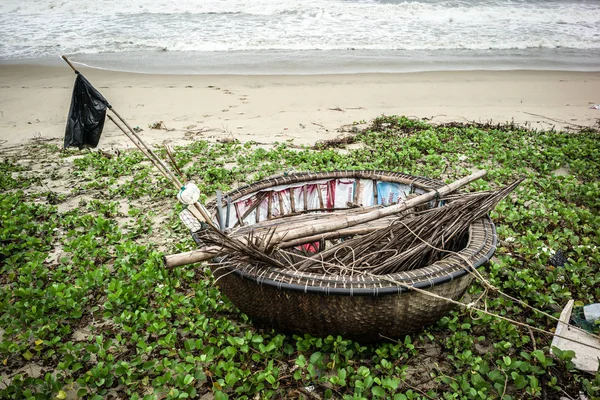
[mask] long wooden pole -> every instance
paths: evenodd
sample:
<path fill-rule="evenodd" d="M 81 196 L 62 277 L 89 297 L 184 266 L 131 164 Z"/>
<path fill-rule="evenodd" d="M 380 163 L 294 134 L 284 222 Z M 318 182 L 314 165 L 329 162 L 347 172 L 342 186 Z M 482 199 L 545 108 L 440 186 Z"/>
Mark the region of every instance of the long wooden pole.
<path fill-rule="evenodd" d="M 131 140 L 136 146 L 151 162 L 175 187 L 179 187 L 178 182 L 170 178 L 168 174 L 160 164 L 156 163 L 153 157 L 149 155 L 144 147 L 126 130 L 116 121 L 109 115 L 106 117 Z"/>
<path fill-rule="evenodd" d="M 274 234 L 270 241 L 271 245 L 275 244 L 281 247 L 287 247 L 321 239 L 339 236 L 341 232 L 353 232 L 352 227 L 356 225 L 372 221 L 393 215 L 408 209 L 446 195 L 469 183 L 474 181 L 486 175 L 486 171 L 482 170 L 439 188 L 394 205 L 377 209 L 366 213 L 348 216 L 344 218 L 339 217 L 334 221 L 327 223 L 310 222 L 309 224 L 300 225 L 284 232 Z M 165 256 L 165 265 L 171 268 L 208 260 L 220 254 L 216 247 L 211 247 Z"/>
<path fill-rule="evenodd" d="M 338 218 L 328 223 L 316 223 L 310 222 L 293 228 L 284 232 L 277 232 L 271 237 L 270 244 L 277 244 L 286 241 L 293 241 L 293 240 L 347 228 L 360 224 L 365 223 L 396 214 L 416 206 L 446 195 L 469 183 L 481 178 L 487 173 L 484 169 L 434 190 L 428 192 L 397 204 L 375 210 L 367 213 L 351 215 L 342 218 Z"/>
<path fill-rule="evenodd" d="M 164 256 L 164 263 L 168 268 L 172 268 L 209 260 L 215 257 L 226 254 L 220 252 L 221 248 L 215 246 Z M 388 226 L 387 222 L 386 224 L 382 224 L 365 227 L 354 227 L 332 232 L 328 232 L 317 235 L 288 242 L 283 242 L 279 244 L 279 248 L 286 248 L 293 247 L 307 243 L 311 243 L 322 240 L 333 239 L 348 236 L 353 236 L 359 234 L 367 234 Z"/>

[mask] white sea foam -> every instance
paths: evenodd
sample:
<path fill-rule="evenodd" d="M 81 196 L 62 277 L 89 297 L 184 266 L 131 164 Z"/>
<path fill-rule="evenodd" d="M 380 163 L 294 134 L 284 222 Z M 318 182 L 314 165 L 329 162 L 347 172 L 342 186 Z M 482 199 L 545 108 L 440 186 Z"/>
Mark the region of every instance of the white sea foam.
<path fill-rule="evenodd" d="M 59 54 L 147 51 L 162 49 L 174 51 L 347 50 L 450 50 L 454 49 L 483 50 L 530 49 L 535 48 L 600 49 L 600 2 L 588 0 L 480 0 L 446 1 L 424 0 L 417 1 L 323 0 L 288 2 L 273 0 L 186 0 L 175 1 L 157 0 L 49 0 L 3 0 L 0 4 L 0 59 L 53 56 Z"/>

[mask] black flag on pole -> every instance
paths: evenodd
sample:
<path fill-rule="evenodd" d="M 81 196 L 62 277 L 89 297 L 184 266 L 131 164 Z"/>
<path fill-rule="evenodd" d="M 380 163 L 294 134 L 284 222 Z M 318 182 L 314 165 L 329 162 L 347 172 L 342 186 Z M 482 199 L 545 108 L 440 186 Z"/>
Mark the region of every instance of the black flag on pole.
<path fill-rule="evenodd" d="M 77 73 L 65 132 L 64 147 L 75 146 L 81 148 L 87 146 L 96 147 L 100 139 L 104 124 L 106 114 L 106 110 L 109 105 L 107 101 L 81 74 Z"/>

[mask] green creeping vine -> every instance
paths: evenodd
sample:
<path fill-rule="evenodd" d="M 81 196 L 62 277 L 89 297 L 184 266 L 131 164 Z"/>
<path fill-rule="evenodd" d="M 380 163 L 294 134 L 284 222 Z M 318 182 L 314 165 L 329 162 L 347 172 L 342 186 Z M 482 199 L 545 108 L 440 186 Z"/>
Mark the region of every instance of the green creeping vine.
<path fill-rule="evenodd" d="M 61 151 L 53 145 L 32 145 L 25 156 L 3 157 L 0 164 L 0 397 L 10 399 L 37 398 L 107 398 L 158 399 L 197 398 L 209 393 L 214 399 L 295 398 L 487 399 L 556 398 L 564 395 L 600 398 L 600 376 L 586 376 L 573 368 L 572 353 L 554 350 L 556 357 L 550 357 L 550 340 L 484 315 L 457 310 L 423 332 L 397 340 L 367 346 L 339 337 L 314 338 L 309 335 L 287 335 L 257 328 L 220 293 L 205 265 L 165 271 L 161 255 L 193 249 L 193 242 L 179 222 L 175 193 L 136 150 L 108 156 L 99 152 Z M 351 140 L 361 145 L 342 150 L 325 143 L 317 150 L 281 142 L 267 149 L 251 142 L 209 143 L 201 140 L 175 150 L 180 169 L 200 186 L 205 200 L 218 189 L 227 190 L 280 172 L 352 169 L 386 169 L 451 181 L 478 167 L 488 169 L 488 177 L 469 186 L 472 191 L 493 188 L 519 177 L 526 178 L 514 194 L 491 213 L 500 239 L 495 258 L 480 271 L 498 288 L 556 316 L 571 297 L 584 304 L 600 301 L 600 141 L 597 132 L 528 131 L 512 125 L 433 125 L 404 117 L 380 117 Z M 487 309 L 549 330 L 555 323 L 506 299 L 488 297 Z M 550 260 L 559 249 L 568 260 L 563 266 L 553 266 Z M 475 283 L 466 296 L 477 299 L 484 289 Z"/>

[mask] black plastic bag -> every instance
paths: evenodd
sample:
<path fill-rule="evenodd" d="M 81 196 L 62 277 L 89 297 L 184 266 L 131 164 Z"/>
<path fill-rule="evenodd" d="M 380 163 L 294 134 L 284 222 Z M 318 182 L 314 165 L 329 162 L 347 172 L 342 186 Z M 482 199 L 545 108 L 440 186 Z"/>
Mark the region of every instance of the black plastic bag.
<path fill-rule="evenodd" d="M 101 136 L 104 124 L 106 114 L 106 110 L 109 105 L 107 101 L 81 74 L 77 74 L 72 97 L 65 134 L 64 147 L 76 146 L 80 148 L 88 146 L 95 147 L 97 146 Z"/>

